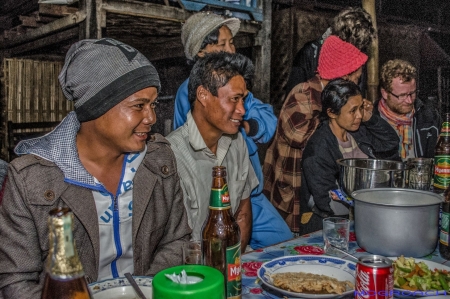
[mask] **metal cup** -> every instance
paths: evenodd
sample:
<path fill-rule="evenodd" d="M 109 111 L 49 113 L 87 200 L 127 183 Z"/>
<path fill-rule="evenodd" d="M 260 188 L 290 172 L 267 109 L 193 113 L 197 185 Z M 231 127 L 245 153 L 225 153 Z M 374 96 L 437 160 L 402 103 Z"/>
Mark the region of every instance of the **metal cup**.
<path fill-rule="evenodd" d="M 423 190 L 429 191 L 431 186 L 431 182 L 433 174 L 433 158 L 408 158 L 407 164 L 409 169 L 408 178 L 408 186 L 410 189 Z"/>

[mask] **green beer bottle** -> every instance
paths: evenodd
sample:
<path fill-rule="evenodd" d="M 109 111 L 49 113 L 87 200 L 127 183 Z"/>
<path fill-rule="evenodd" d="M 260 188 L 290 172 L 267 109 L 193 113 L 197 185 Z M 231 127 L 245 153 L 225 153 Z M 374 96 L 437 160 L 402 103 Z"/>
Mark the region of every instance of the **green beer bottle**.
<path fill-rule="evenodd" d="M 226 298 L 241 298 L 241 255 L 240 232 L 239 227 L 232 215 L 228 186 L 226 182 L 226 168 L 223 166 L 215 166 L 212 173 L 213 178 L 210 199 L 209 214 L 202 228 L 202 242 L 203 264 L 217 269 L 223 273 L 225 280 L 225 286 Z"/>
<path fill-rule="evenodd" d="M 435 148 L 435 166 L 433 186 L 434 192 L 439 193 L 443 193 L 447 188 L 450 184 L 450 113 L 446 113 L 444 121 L 441 129 L 439 138 L 437 144 Z"/>

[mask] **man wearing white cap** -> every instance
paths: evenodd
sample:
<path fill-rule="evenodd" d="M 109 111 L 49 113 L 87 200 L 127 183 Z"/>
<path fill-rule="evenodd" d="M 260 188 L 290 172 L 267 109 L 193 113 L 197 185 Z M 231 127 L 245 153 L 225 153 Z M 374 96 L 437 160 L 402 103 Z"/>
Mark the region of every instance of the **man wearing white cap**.
<path fill-rule="evenodd" d="M 246 142 L 251 163 L 259 181 L 259 185 L 252 191 L 251 200 L 253 215 L 253 224 L 250 245 L 253 249 L 260 248 L 292 238 L 292 233 L 282 218 L 262 193 L 263 179 L 261 164 L 259 160 L 257 143 L 266 143 L 270 141 L 275 131 L 277 119 L 273 112 L 273 107 L 255 98 L 249 90 L 245 98 L 244 107 L 246 111 L 242 121 L 240 130 Z M 221 51 L 235 53 L 234 38 L 240 28 L 240 20 L 236 18 L 227 18 L 211 13 L 197 13 L 190 17 L 183 26 L 181 37 L 188 63 L 192 64 L 207 53 Z M 189 78 L 180 87 L 177 93 L 175 101 L 174 130 L 183 125 L 186 121 L 188 112 L 191 108 L 188 98 L 188 86 Z"/>

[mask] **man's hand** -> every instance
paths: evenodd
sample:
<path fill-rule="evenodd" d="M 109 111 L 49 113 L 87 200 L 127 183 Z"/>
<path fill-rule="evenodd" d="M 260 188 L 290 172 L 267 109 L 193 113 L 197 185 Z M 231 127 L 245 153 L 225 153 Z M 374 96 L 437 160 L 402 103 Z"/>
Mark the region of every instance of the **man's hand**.
<path fill-rule="evenodd" d="M 363 99 L 363 104 L 364 114 L 362 118 L 362 121 L 365 122 L 369 120 L 372 116 L 373 112 L 373 107 L 374 109 L 373 103 L 366 99 Z"/>
<path fill-rule="evenodd" d="M 252 227 L 252 217 L 251 202 L 249 197 L 245 199 L 241 200 L 238 208 L 235 214 L 235 218 L 238 225 L 239 225 L 241 237 L 241 253 L 244 253 L 250 239 Z"/>

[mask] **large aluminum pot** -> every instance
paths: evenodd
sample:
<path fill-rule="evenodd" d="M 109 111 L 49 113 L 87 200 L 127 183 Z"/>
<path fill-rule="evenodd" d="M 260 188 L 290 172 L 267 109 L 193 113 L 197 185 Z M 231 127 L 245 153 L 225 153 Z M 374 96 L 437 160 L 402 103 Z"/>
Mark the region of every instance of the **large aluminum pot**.
<path fill-rule="evenodd" d="M 371 253 L 387 256 L 394 256 L 421 257 L 431 253 L 435 250 L 438 238 L 438 225 L 440 205 L 444 197 L 431 192 L 411 189 L 389 188 L 380 188 L 378 189 L 368 189 L 356 191 L 352 193 L 355 203 L 355 232 L 358 245 L 365 250 Z"/>
<path fill-rule="evenodd" d="M 340 159 L 336 161 L 340 168 L 340 173 L 339 182 L 340 186 L 347 195 L 351 195 L 352 192 L 363 189 L 378 188 L 385 188 L 389 187 L 398 188 L 405 188 L 408 175 L 408 167 L 405 163 L 398 161 L 375 159 L 363 159 L 352 158 L 348 159 Z"/>

